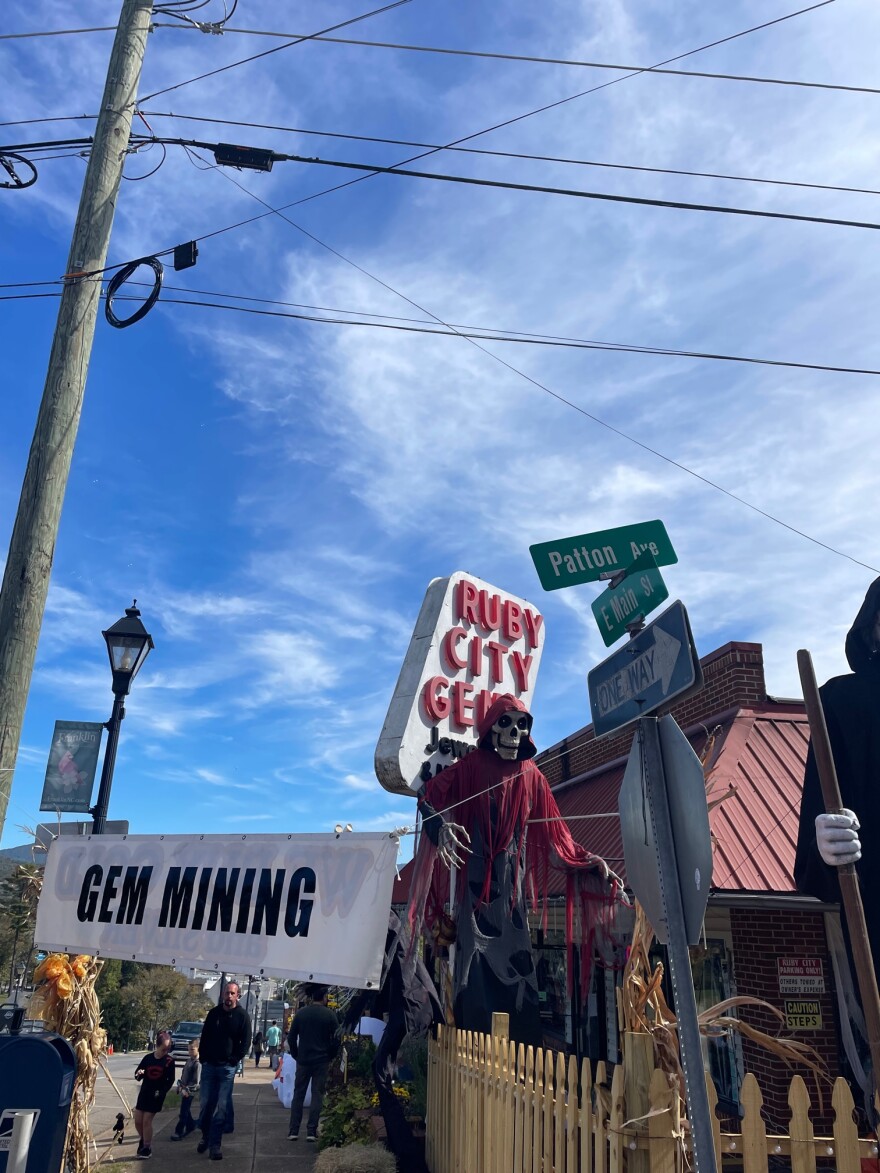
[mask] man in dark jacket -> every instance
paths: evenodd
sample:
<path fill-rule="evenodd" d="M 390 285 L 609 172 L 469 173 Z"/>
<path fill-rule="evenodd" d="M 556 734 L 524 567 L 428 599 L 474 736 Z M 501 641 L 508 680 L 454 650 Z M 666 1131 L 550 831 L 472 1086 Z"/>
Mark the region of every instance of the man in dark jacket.
<path fill-rule="evenodd" d="M 198 1051 L 202 1062 L 201 1083 L 201 1098 L 202 1108 L 200 1119 L 202 1138 L 197 1147 L 197 1152 L 202 1153 L 209 1149 L 211 1160 L 222 1160 L 222 1138 L 231 1104 L 232 1089 L 237 1065 L 248 1054 L 251 1043 L 251 1023 L 248 1013 L 239 1006 L 240 988 L 237 982 L 231 981 L 225 985 L 220 1004 L 209 1011 L 204 1022 Z"/>
<path fill-rule="evenodd" d="M 327 987 L 316 985 L 311 988 L 311 1002 L 299 1010 L 294 1017 L 288 1037 L 288 1044 L 291 1055 L 296 1062 L 296 1070 L 290 1115 L 289 1140 L 298 1141 L 307 1087 L 311 1081 L 311 1100 L 307 1126 L 307 1142 L 317 1141 L 317 1132 L 323 1101 L 324 1089 L 330 1063 L 338 1051 L 340 1043 L 338 1035 L 339 1024 L 337 1014 L 326 1005 Z"/>

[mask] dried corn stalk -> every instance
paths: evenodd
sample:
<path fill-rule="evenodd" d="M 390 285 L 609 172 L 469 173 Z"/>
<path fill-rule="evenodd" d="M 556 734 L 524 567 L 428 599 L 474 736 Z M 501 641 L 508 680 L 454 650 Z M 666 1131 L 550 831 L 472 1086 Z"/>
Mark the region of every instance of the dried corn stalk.
<path fill-rule="evenodd" d="M 87 1173 L 89 1166 L 90 1133 L 89 1112 L 95 1097 L 95 1082 L 105 1054 L 107 1042 L 106 1033 L 100 1024 L 100 1006 L 94 985 L 104 963 L 96 958 L 83 955 L 73 957 L 62 953 L 49 954 L 35 972 L 35 992 L 31 1000 L 29 1012 L 31 1017 L 42 1019 L 48 1029 L 64 1037 L 72 1046 L 76 1055 L 77 1071 L 72 1098 L 65 1149 L 65 1169 L 73 1173 Z M 120 1094 L 126 1109 L 130 1112 L 129 1106 Z"/>

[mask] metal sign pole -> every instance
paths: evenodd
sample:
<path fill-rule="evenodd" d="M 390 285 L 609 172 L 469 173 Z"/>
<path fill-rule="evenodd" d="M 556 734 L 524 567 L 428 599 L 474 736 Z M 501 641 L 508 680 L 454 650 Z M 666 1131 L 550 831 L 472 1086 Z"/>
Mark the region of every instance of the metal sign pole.
<path fill-rule="evenodd" d="M 701 1043 L 681 892 L 672 831 L 657 718 L 646 717 L 639 720 L 637 736 L 640 740 L 646 789 L 658 859 L 660 886 L 666 919 L 667 947 L 691 1133 L 694 1167 L 696 1173 L 713 1173 L 716 1168 L 712 1123 L 703 1067 Z"/>

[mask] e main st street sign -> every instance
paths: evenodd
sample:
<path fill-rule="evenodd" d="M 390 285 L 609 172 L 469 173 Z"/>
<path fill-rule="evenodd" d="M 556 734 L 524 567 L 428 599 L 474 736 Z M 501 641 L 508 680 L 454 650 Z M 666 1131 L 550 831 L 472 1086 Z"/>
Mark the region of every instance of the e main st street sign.
<path fill-rule="evenodd" d="M 646 549 L 624 573 L 619 582 L 612 581 L 607 589 L 592 602 L 591 608 L 606 647 L 610 647 L 635 623 L 642 620 L 668 598 L 669 592 L 650 551 Z"/>
<path fill-rule="evenodd" d="M 656 565 L 675 564 L 678 560 L 662 521 L 655 520 L 647 522 L 531 545 L 530 551 L 543 588 L 548 591 L 599 580 L 625 570 L 646 550 L 652 555 Z"/>

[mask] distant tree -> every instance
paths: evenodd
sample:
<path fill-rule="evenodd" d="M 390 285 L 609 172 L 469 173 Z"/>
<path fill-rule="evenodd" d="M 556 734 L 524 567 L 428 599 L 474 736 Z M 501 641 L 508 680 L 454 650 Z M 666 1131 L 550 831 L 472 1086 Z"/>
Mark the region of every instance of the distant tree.
<path fill-rule="evenodd" d="M 23 976 L 29 968 L 32 955 L 37 903 L 39 897 L 41 870 L 33 865 L 22 864 L 0 881 L 0 982 L 5 983 L 10 993 L 18 973 Z"/>
<path fill-rule="evenodd" d="M 104 1025 L 110 1039 L 118 1046 L 126 1046 L 130 1032 L 132 1046 L 146 1046 L 150 1032 L 155 1036 L 156 1030 L 173 1027 L 180 1020 L 200 1021 L 212 1004 L 200 989 L 194 988 L 182 974 L 165 966 L 141 965 L 132 979 L 108 990 L 101 1001 Z"/>

